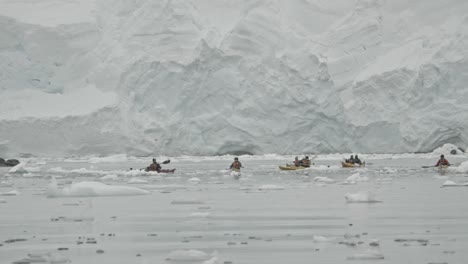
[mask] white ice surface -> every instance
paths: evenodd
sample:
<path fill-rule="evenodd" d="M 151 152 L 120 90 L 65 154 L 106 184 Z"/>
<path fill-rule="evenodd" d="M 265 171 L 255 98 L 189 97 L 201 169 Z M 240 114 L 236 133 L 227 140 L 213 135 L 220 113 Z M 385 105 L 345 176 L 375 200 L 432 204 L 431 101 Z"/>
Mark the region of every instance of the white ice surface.
<path fill-rule="evenodd" d="M 407 0 L 253 1 L 224 0 L 220 1 L 196 0 L 177 1 L 77 0 L 64 1 L 50 0 L 0 1 L 0 153 L 11 156 L 27 156 L 118 155 L 208 155 L 232 153 L 281 153 L 286 154 L 355 152 L 380 153 L 430 152 L 448 142 L 466 150 L 468 134 L 468 95 L 467 24 L 468 2 L 464 0 Z"/>

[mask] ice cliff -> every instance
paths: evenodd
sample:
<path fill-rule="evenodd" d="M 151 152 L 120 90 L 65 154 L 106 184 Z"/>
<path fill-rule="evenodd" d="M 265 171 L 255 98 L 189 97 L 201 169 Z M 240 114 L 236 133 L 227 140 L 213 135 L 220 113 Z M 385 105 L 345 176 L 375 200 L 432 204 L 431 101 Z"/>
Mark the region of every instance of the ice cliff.
<path fill-rule="evenodd" d="M 418 0 L 414 1 L 354 0 L 221 0 L 217 1 L 195 0 L 116 0 L 24 1 L 0 0 L 0 153 L 5 156 L 30 154 L 51 156 L 128 154 L 205 155 L 232 153 L 300 153 L 361 152 L 388 153 L 430 151 L 446 142 L 464 148 L 468 146 L 468 3 L 464 0 Z"/>

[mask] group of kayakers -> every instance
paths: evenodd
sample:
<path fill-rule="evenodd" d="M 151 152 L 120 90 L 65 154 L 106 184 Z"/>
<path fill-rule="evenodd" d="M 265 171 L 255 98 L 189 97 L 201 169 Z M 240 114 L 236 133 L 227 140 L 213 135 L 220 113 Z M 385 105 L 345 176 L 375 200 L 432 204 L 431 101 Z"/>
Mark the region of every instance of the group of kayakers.
<path fill-rule="evenodd" d="M 298 156 L 296 156 L 294 162 L 293 161 L 294 165 L 294 166 L 299 167 L 299 166 L 306 167 L 310 167 L 311 165 L 311 161 L 308 156 L 305 156 L 303 159 L 299 160 Z"/>
<path fill-rule="evenodd" d="M 160 173 L 174 172 L 176 169 L 168 170 L 163 170 L 160 164 L 153 157 L 152 163 L 144 170 L 149 171 L 154 171 Z M 296 167 L 311 167 L 311 161 L 307 155 L 303 159 L 299 160 L 298 156 L 296 156 L 293 162 Z M 230 166 L 230 170 L 240 171 L 241 168 L 243 168 L 242 163 L 240 162 L 238 157 L 235 157 L 234 160 Z M 359 158 L 357 154 L 355 155 L 351 155 L 349 159 L 345 159 L 345 163 L 355 164 L 359 164 L 359 165 L 363 164 Z M 451 166 L 447 159 L 445 159 L 444 155 L 441 155 L 435 166 Z M 169 159 L 168 161 L 163 162 L 164 164 L 169 163 Z"/>
<path fill-rule="evenodd" d="M 362 163 L 362 162 L 359 158 L 357 154 L 353 156 L 352 154 L 349 159 L 345 159 L 345 162 L 348 163 L 353 164 L 357 164 L 361 165 Z"/>

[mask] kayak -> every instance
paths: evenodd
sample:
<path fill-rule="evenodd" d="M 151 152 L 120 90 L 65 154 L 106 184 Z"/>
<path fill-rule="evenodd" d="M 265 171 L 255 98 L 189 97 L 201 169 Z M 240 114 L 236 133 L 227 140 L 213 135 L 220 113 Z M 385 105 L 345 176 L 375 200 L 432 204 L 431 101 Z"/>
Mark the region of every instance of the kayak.
<path fill-rule="evenodd" d="M 174 173 L 176 169 L 162 169 L 164 170 L 160 170 L 159 173 Z"/>
<path fill-rule="evenodd" d="M 231 170 L 234 172 L 240 172 L 240 169 L 232 168 Z"/>
<path fill-rule="evenodd" d="M 342 167 L 346 168 L 351 167 L 363 167 L 365 166 L 365 162 L 364 161 L 361 165 L 352 163 L 344 162 L 342 162 Z"/>
<path fill-rule="evenodd" d="M 282 170 L 298 170 L 305 169 L 308 167 L 298 166 L 287 165 L 285 166 L 279 166 L 279 169 Z"/>

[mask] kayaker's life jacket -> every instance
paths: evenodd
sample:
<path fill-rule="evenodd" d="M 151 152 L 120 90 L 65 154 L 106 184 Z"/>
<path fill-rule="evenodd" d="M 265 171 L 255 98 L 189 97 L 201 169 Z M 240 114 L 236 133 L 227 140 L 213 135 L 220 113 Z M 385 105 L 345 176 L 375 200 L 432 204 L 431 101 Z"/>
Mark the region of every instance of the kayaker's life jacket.
<path fill-rule="evenodd" d="M 302 162 L 302 166 L 306 167 L 310 167 L 311 163 L 312 162 L 308 159 L 303 159 Z"/>
<path fill-rule="evenodd" d="M 295 167 L 301 166 L 301 161 L 299 160 L 294 160 L 294 166 L 297 166 Z"/>
<path fill-rule="evenodd" d="M 444 157 L 444 159 L 440 159 L 437 163 L 436 166 L 447 165 L 449 165 L 448 159 L 447 161 Z"/>
<path fill-rule="evenodd" d="M 160 172 L 161 168 L 161 166 L 157 163 L 152 163 L 149 167 L 149 171 L 155 171 Z"/>
<path fill-rule="evenodd" d="M 242 168 L 241 167 L 241 163 L 238 161 L 234 161 L 231 166 L 231 168 L 238 169 Z"/>

